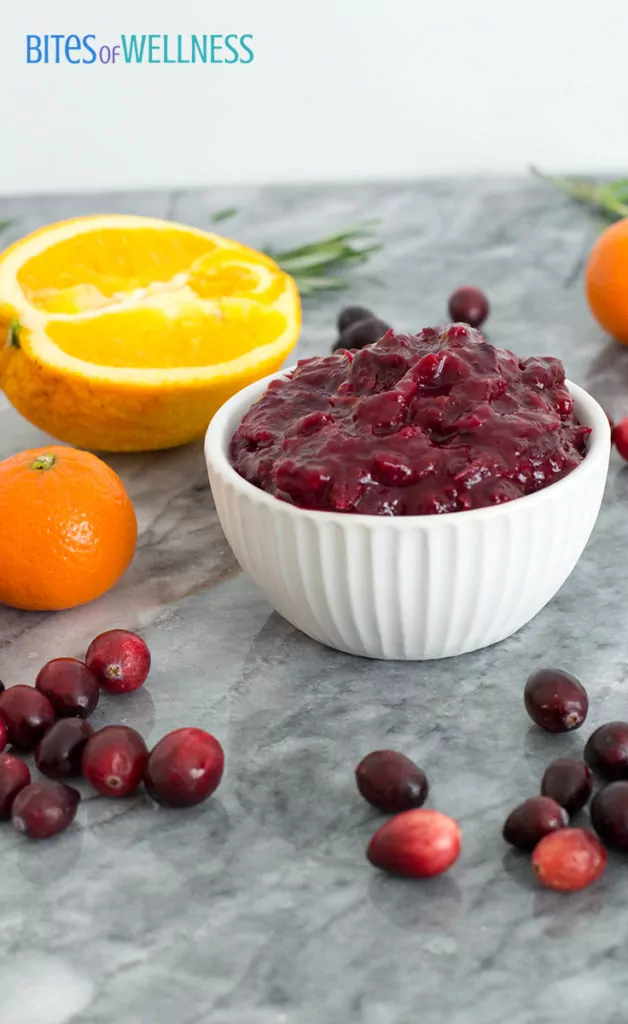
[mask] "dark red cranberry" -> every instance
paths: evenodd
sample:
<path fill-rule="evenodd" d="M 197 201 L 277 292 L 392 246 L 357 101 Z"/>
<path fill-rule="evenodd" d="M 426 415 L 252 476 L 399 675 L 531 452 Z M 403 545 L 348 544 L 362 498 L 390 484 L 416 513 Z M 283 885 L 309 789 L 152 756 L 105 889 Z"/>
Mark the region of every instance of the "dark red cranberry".
<path fill-rule="evenodd" d="M 0 679 L 0 694 L 4 692 L 6 689 L 6 687 L 4 683 Z"/>
<path fill-rule="evenodd" d="M 570 816 L 576 813 L 584 807 L 590 798 L 592 790 L 592 777 L 591 772 L 586 763 L 581 759 L 564 757 L 558 758 L 551 762 L 544 773 L 541 785 L 541 793 L 545 796 L 550 797 L 562 806 Z"/>
<path fill-rule="evenodd" d="M 549 888 L 561 891 L 576 891 L 584 888 L 599 878 L 606 868 L 608 856 L 606 851 L 594 835 L 584 829 L 574 828 L 566 828 L 543 837 L 535 849 L 532 856 L 533 870 L 541 883 Z"/>
<path fill-rule="evenodd" d="M 87 742 L 94 733 L 92 726 L 80 717 L 62 719 L 56 723 L 47 731 L 36 750 L 36 764 L 41 773 L 51 778 L 60 779 L 81 774 L 83 752 Z"/>
<path fill-rule="evenodd" d="M 202 802 L 214 792 L 221 780 L 224 767 L 224 754 L 220 743 L 210 734 L 198 728 L 183 728 L 172 732 L 160 740 L 150 753 L 144 777 L 146 788 L 150 796 L 160 804 L 175 807 L 186 807 Z"/>
<path fill-rule="evenodd" d="M 554 800 L 545 796 L 540 796 L 527 799 L 510 813 L 503 827 L 503 836 L 505 840 L 520 850 L 529 851 L 533 850 L 542 837 L 550 833 L 563 828 L 568 824 L 569 818 L 566 810 Z"/>
<path fill-rule="evenodd" d="M 11 808 L 16 795 L 31 782 L 31 778 L 29 769 L 25 762 L 16 756 L 11 754 L 1 753 L 0 758 L 0 820 L 8 820 L 11 815 Z"/>
<path fill-rule="evenodd" d="M 13 802 L 11 818 L 14 826 L 19 831 L 34 839 L 42 839 L 49 838 L 67 829 L 74 819 L 80 798 L 78 791 L 72 787 L 54 781 L 44 780 L 29 785 L 20 791 Z"/>
<path fill-rule="evenodd" d="M 437 810 L 413 809 L 397 815 L 386 821 L 373 836 L 367 848 L 367 857 L 374 866 L 391 873 L 418 878 L 433 877 L 446 871 L 458 858 L 461 848 L 461 831 L 457 821 Z"/>
<path fill-rule="evenodd" d="M 489 312 L 489 305 L 487 297 L 480 289 L 470 286 L 465 286 L 457 289 L 449 296 L 448 309 L 452 321 L 465 323 L 477 329 L 487 319 Z"/>
<path fill-rule="evenodd" d="M 55 721 L 54 709 L 47 697 L 34 687 L 17 685 L 6 690 L 0 696 L 0 716 L 4 721 L 7 728 L 9 742 L 19 748 L 26 750 L 33 750 L 45 732 Z"/>
<path fill-rule="evenodd" d="M 83 753 L 82 765 L 84 777 L 102 795 L 115 797 L 128 795 L 140 786 L 148 760 L 148 749 L 140 734 L 131 728 L 124 726 L 107 726 L 96 733 L 89 739 Z"/>
<path fill-rule="evenodd" d="M 8 741 L 8 731 L 4 722 L 0 717 L 0 754 L 6 748 Z"/>
<path fill-rule="evenodd" d="M 529 715 L 538 726 L 549 732 L 556 733 L 569 731 L 579 728 L 585 720 L 588 712 L 588 699 L 586 691 L 580 682 L 569 673 L 558 669 L 549 668 L 540 670 L 530 676 L 525 685 L 524 694 L 524 704 Z"/>
<path fill-rule="evenodd" d="M 594 731 L 589 738 L 585 747 L 584 756 L 587 763 L 594 772 L 609 781 L 628 779 L 628 723 L 619 721 L 604 724 Z"/>
<path fill-rule="evenodd" d="M 622 459 L 628 461 L 628 418 L 625 418 L 615 425 L 613 433 L 613 441 L 618 452 Z"/>
<path fill-rule="evenodd" d="M 355 322 L 377 319 L 375 314 L 370 310 L 364 307 L 357 305 L 344 307 L 338 315 L 337 324 L 339 335 Z"/>
<path fill-rule="evenodd" d="M 85 660 L 88 667 L 97 676 L 100 686 L 109 692 L 115 694 L 132 692 L 142 686 L 149 673 L 151 662 L 149 650 L 144 641 L 136 634 L 125 630 L 115 629 L 101 634 L 93 640 L 88 649 Z"/>
<path fill-rule="evenodd" d="M 390 329 L 388 324 L 378 318 L 371 318 L 354 322 L 343 331 L 334 346 L 333 351 L 340 349 L 361 349 L 381 339 Z"/>
<path fill-rule="evenodd" d="M 422 806 L 428 796 L 428 780 L 423 771 L 411 760 L 402 754 L 388 750 L 370 752 L 358 765 L 355 771 L 357 787 L 362 796 L 372 805 L 385 813 L 397 813 Z"/>
<path fill-rule="evenodd" d="M 628 781 L 622 780 L 613 782 L 603 787 L 596 795 L 592 801 L 590 809 L 591 822 L 596 831 L 605 844 L 623 851 L 628 851 Z"/>
<path fill-rule="evenodd" d="M 89 717 L 99 702 L 100 690 L 96 675 L 80 660 L 72 658 L 58 658 L 49 662 L 40 670 L 35 685 L 50 701 L 58 718 L 79 716 L 83 718 Z"/>

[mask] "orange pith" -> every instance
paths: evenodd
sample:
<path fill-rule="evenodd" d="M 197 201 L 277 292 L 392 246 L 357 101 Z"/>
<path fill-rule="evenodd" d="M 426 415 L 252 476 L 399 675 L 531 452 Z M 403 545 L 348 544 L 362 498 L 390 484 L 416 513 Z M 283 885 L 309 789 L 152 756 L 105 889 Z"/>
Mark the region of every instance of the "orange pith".
<path fill-rule="evenodd" d="M 140 450 L 181 444 L 201 435 L 219 404 L 242 387 L 279 367 L 297 340 L 300 326 L 299 298 L 293 281 L 269 257 L 222 237 L 182 225 L 141 217 L 105 215 L 54 224 L 17 242 L 0 256 L 0 384 L 17 409 L 38 426 L 75 445 L 104 450 Z"/>

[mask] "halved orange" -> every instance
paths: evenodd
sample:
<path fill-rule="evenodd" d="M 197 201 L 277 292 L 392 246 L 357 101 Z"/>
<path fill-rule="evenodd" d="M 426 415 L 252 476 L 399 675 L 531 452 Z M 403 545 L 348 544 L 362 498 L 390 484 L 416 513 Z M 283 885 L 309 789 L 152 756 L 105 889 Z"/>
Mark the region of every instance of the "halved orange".
<path fill-rule="evenodd" d="M 216 409 L 239 389 L 279 368 L 297 341 L 300 328 L 300 303 L 295 283 L 269 257 L 217 235 L 167 221 L 124 215 L 102 215 L 63 222 L 41 229 L 13 244 L 0 257 L 0 384 L 15 407 L 35 425 L 78 447 L 115 451 L 147 450 L 179 445 L 202 435 Z"/>

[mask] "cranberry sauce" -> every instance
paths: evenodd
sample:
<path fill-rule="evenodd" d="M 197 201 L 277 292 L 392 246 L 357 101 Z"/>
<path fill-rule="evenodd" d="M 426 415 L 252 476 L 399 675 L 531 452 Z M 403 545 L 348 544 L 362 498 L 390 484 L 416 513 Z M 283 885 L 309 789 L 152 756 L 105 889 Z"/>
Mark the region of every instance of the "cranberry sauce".
<path fill-rule="evenodd" d="M 420 515 L 455 512 L 503 503 L 543 488 L 569 473 L 584 459 L 588 429 L 577 421 L 561 361 L 550 357 L 517 358 L 511 352 L 493 347 L 475 330 L 459 323 L 443 329 L 426 328 L 415 336 L 387 333 L 381 340 L 358 351 L 340 351 L 330 356 L 301 360 L 288 379 L 275 379 L 243 418 L 230 443 L 233 466 L 243 478 L 280 499 L 302 508 L 379 515 Z"/>

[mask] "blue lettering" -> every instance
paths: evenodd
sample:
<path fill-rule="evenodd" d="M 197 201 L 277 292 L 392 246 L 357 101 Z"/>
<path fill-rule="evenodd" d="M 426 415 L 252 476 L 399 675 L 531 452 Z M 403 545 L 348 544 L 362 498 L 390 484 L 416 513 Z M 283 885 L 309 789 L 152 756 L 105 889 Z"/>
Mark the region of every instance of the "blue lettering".
<path fill-rule="evenodd" d="M 178 34 L 177 39 L 177 62 L 181 64 L 186 64 L 191 62 L 188 58 L 184 59 L 182 55 L 182 36 Z"/>
<path fill-rule="evenodd" d="M 38 63 L 42 61 L 41 42 L 41 38 L 37 35 L 26 35 L 26 51 L 27 63 Z M 33 52 L 35 55 L 33 58 Z"/>
<path fill-rule="evenodd" d="M 211 50 L 210 61 L 212 64 L 217 63 L 222 63 L 222 59 L 216 56 L 216 52 L 222 48 L 222 42 L 215 42 L 218 40 L 222 41 L 223 37 L 224 36 L 216 34 L 217 35 L 211 34 Z"/>
<path fill-rule="evenodd" d="M 77 64 L 81 63 L 80 57 L 74 58 L 70 55 L 74 52 L 80 51 L 81 47 L 81 43 L 78 35 L 70 34 L 65 41 L 65 55 L 66 61 L 72 64 Z"/>
<path fill-rule="evenodd" d="M 84 47 L 91 56 L 91 59 L 83 58 L 83 63 L 88 64 L 93 64 L 96 60 L 96 51 L 87 40 L 94 40 L 95 42 L 96 36 L 93 34 L 88 34 L 83 37 L 82 43 Z"/>
<path fill-rule="evenodd" d="M 159 43 L 160 37 L 156 34 L 150 34 L 148 37 L 148 63 L 160 63 L 159 54 Z M 154 56 L 156 52 L 158 56 Z"/>
<path fill-rule="evenodd" d="M 163 39 L 163 63 L 167 64 L 170 63 L 176 63 L 176 59 L 168 57 L 168 36 L 164 34 Z"/>
<path fill-rule="evenodd" d="M 196 56 L 198 51 L 200 62 L 204 64 L 207 63 L 207 35 L 202 35 L 202 46 L 197 36 L 193 34 L 192 37 L 192 63 L 196 63 Z"/>
<path fill-rule="evenodd" d="M 249 59 L 245 60 L 241 58 L 240 63 L 247 64 L 252 62 L 254 58 L 254 54 L 252 48 L 248 46 L 245 40 L 253 40 L 253 36 L 250 34 L 246 34 L 240 37 L 240 43 L 243 49 L 249 54 Z"/>
<path fill-rule="evenodd" d="M 121 40 L 124 58 L 126 63 L 134 62 L 139 63 L 143 63 L 143 57 L 146 41 L 146 35 L 142 34 L 139 44 L 137 36 L 134 34 L 128 37 L 128 46 L 127 43 L 127 36 L 122 35 Z"/>
<path fill-rule="evenodd" d="M 233 56 L 232 59 L 226 58 L 224 63 L 230 64 L 235 63 L 239 61 L 239 55 L 238 51 L 234 45 L 232 45 L 231 40 L 236 40 L 239 38 L 234 34 L 230 34 L 225 37 L 225 46 Z"/>
<path fill-rule="evenodd" d="M 49 37 L 55 42 L 55 62 L 56 64 L 60 63 L 61 48 L 60 44 L 64 37 L 63 35 L 56 35 L 54 34 Z"/>

